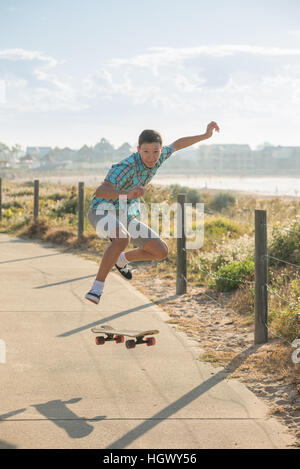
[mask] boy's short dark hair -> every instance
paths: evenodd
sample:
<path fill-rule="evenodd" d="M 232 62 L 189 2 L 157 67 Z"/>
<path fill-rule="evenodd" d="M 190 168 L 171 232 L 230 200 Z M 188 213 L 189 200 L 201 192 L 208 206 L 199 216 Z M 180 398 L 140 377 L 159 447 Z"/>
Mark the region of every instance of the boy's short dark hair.
<path fill-rule="evenodd" d="M 162 144 L 162 138 L 159 132 L 158 132 L 154 130 L 146 129 L 140 134 L 138 142 L 139 146 L 140 146 L 144 143 L 152 143 L 156 142 L 160 143 L 161 146 Z"/>

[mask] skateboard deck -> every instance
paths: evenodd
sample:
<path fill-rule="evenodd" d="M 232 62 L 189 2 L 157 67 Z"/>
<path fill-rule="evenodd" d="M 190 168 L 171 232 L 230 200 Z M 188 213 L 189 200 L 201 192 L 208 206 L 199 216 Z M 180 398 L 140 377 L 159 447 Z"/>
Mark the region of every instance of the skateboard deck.
<path fill-rule="evenodd" d="M 90 330 L 96 334 L 105 334 L 100 336 L 96 336 L 95 341 L 97 345 L 104 345 L 106 341 L 115 341 L 115 343 L 124 343 L 125 337 L 129 337 L 133 339 L 126 340 L 125 344 L 128 349 L 135 348 L 136 345 L 145 343 L 148 346 L 153 346 L 156 342 L 154 337 L 145 337 L 150 336 L 160 333 L 158 330 L 143 330 L 145 331 L 137 330 L 115 329 L 108 325 L 102 325 L 104 326 L 95 327 Z"/>

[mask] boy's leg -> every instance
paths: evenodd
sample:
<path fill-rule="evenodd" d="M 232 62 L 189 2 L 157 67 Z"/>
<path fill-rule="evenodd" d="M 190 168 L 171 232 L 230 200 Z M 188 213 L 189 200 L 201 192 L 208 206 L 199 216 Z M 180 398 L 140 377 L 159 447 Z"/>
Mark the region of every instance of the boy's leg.
<path fill-rule="evenodd" d="M 138 247 L 135 249 L 126 252 L 126 259 L 130 262 L 138 261 L 157 260 L 161 260 L 167 257 L 168 253 L 168 247 L 166 243 L 160 239 L 159 234 L 157 233 L 148 226 L 137 219 L 132 220 L 128 226 L 128 231 L 131 237 L 132 242 Z M 137 238 L 137 234 L 139 235 Z"/>
<path fill-rule="evenodd" d="M 97 281 L 104 282 L 108 274 L 112 268 L 114 266 L 122 251 L 125 249 L 129 242 L 129 234 L 124 232 L 123 228 L 119 227 L 117 230 L 117 237 L 111 239 L 111 243 L 105 251 L 101 262 L 99 268 L 96 278 Z M 123 233 L 123 237 L 120 237 L 119 229 Z"/>
<path fill-rule="evenodd" d="M 108 235 L 112 236 L 111 243 L 105 251 L 95 280 L 89 292 L 85 296 L 85 298 L 96 304 L 98 304 L 103 291 L 105 279 L 122 252 L 126 247 L 130 239 L 130 235 L 122 224 L 119 224 L 115 217 L 111 215 L 107 219 L 107 215 L 97 214 L 95 210 L 89 210 L 88 217 L 90 223 L 94 226 L 100 238 L 107 237 L 108 233 L 104 231 L 101 222 L 105 217 L 105 222 L 109 221 L 113 224 L 112 232 Z"/>
<path fill-rule="evenodd" d="M 155 260 L 161 260 L 167 257 L 168 253 L 168 248 L 166 243 L 160 239 L 154 239 L 148 241 L 144 244 L 142 248 L 140 247 L 126 252 L 126 259 L 130 262 L 138 261 Z"/>

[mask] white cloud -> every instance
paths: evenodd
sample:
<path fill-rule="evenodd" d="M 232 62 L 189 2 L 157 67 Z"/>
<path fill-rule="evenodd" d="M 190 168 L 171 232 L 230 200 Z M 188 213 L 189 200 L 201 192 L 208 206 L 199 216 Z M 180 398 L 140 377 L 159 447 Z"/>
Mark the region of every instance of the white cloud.
<path fill-rule="evenodd" d="M 186 48 L 154 47 L 149 49 L 146 53 L 124 59 L 114 58 L 94 73 L 76 81 L 59 73 L 59 66 L 62 62 L 41 52 L 19 49 L 8 49 L 0 51 L 0 61 L 16 62 L 19 68 L 6 72 L 7 99 L 6 106 L 12 109 L 27 111 L 60 110 L 64 109 L 75 110 L 86 108 L 100 101 L 111 101 L 120 96 L 126 97 L 135 105 L 147 103 L 153 109 L 161 108 L 188 112 L 209 107 L 218 111 L 225 106 L 232 112 L 236 109 L 241 109 L 241 102 L 247 101 L 254 113 L 270 106 L 266 101 L 272 98 L 275 103 L 281 102 L 283 94 L 287 100 L 284 106 L 295 102 L 299 93 L 299 72 L 298 59 L 300 49 L 294 49 L 240 45 L 217 45 Z M 287 97 L 285 86 L 290 90 Z M 261 100 L 255 99 L 259 93 Z"/>
<path fill-rule="evenodd" d="M 112 100 L 113 96 L 126 95 L 135 103 L 146 103 L 153 108 L 164 106 L 166 110 L 185 112 L 200 111 L 210 108 L 216 112 L 224 114 L 225 110 L 231 114 L 242 113 L 266 113 L 266 110 L 275 110 L 277 106 L 287 110 L 297 101 L 300 91 L 298 60 L 300 49 L 286 49 L 252 46 L 221 45 L 186 48 L 151 48 L 148 53 L 125 59 L 113 59 L 96 74 L 88 78 L 90 95 L 108 97 Z"/>
<path fill-rule="evenodd" d="M 64 61 L 60 61 L 39 51 L 35 51 L 20 49 L 7 49 L 5 50 L 0 50 L 0 77 L 5 81 L 6 89 L 6 99 L 2 107 L 16 111 L 27 112 L 53 111 L 66 109 L 71 110 L 77 110 L 85 107 L 84 103 L 80 102 L 77 95 L 76 88 L 70 79 L 63 76 L 60 77 L 57 68 Z"/>
<path fill-rule="evenodd" d="M 251 46 L 252 45 L 215 45 L 185 48 L 155 47 L 133 57 L 112 59 L 84 77 L 75 79 L 62 73 L 59 66 L 62 62 L 41 52 L 18 49 L 0 50 L 0 79 L 5 79 L 6 89 L 6 102 L 1 104 L 1 108 L 28 112 L 39 111 L 88 110 L 92 119 L 96 112 L 102 119 L 109 118 L 111 122 L 121 120 L 119 113 L 122 107 L 123 115 L 127 113 L 127 125 L 139 125 L 139 118 L 182 123 L 186 124 L 197 121 L 216 120 L 232 135 L 238 130 L 241 135 L 245 135 L 246 142 L 254 139 L 254 134 L 259 135 L 255 141 L 273 140 L 269 133 L 282 131 L 282 135 L 293 135 L 300 119 L 300 68 L 299 61 L 300 49 Z"/>
<path fill-rule="evenodd" d="M 130 65 L 142 67 L 156 67 L 165 63 L 177 63 L 188 59 L 202 56 L 218 58 L 232 56 L 238 54 L 255 55 L 277 57 L 300 56 L 300 49 L 256 46 L 246 45 L 210 45 L 208 46 L 204 46 L 185 48 L 157 47 L 149 48 L 149 53 L 137 55 L 137 56 L 127 59 L 122 59 L 116 58 L 110 61 L 110 65 L 117 67 L 121 65 Z"/>
<path fill-rule="evenodd" d="M 31 61 L 35 60 L 39 61 L 43 63 L 48 67 L 54 67 L 60 63 L 64 62 L 56 60 L 52 57 L 45 55 L 41 51 L 36 51 L 26 50 L 18 48 L 14 49 L 8 49 L 0 51 L 0 60 L 4 59 L 12 61 L 21 61 L 19 60 L 27 61 Z"/>

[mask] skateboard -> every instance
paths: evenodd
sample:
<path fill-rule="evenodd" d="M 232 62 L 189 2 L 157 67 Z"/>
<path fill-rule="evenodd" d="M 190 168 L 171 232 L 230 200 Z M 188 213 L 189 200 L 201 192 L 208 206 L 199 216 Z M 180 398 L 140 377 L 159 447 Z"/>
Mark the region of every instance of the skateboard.
<path fill-rule="evenodd" d="M 115 341 L 115 343 L 124 343 L 125 339 L 125 336 L 133 339 L 126 340 L 125 344 L 128 349 L 132 349 L 136 347 L 136 345 L 143 344 L 145 343 L 148 346 L 154 346 L 156 342 L 155 337 L 145 337 L 150 335 L 151 336 L 160 332 L 157 330 L 146 330 L 142 331 L 134 330 L 119 329 L 115 329 L 108 325 L 102 325 L 104 326 L 95 327 L 90 330 L 96 334 L 104 334 L 100 336 L 96 336 L 95 341 L 97 345 L 104 345 L 108 341 Z"/>

